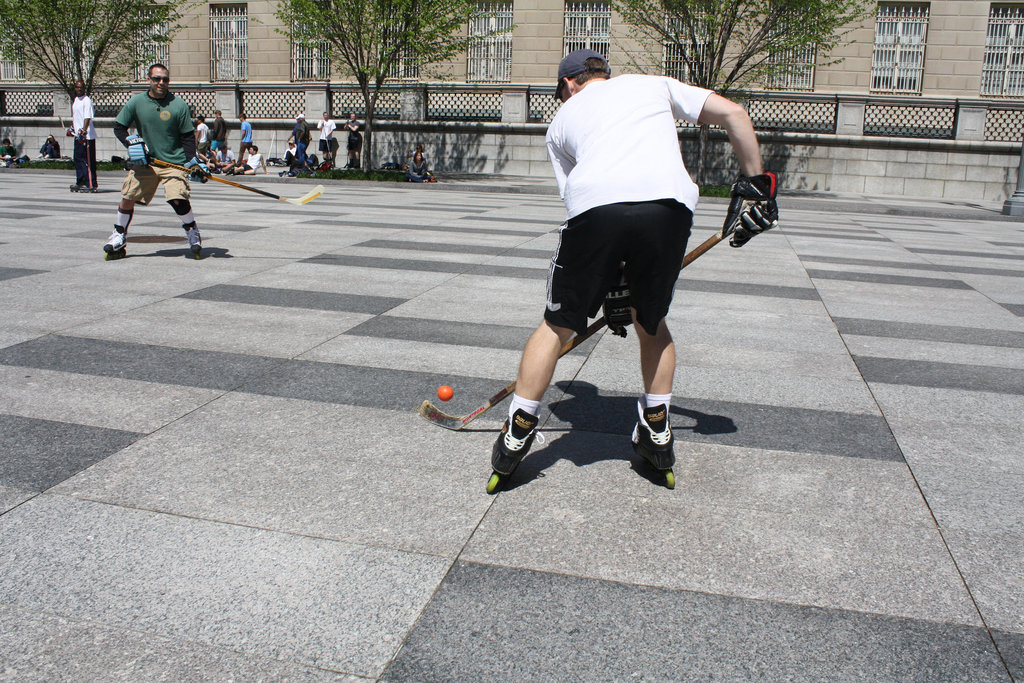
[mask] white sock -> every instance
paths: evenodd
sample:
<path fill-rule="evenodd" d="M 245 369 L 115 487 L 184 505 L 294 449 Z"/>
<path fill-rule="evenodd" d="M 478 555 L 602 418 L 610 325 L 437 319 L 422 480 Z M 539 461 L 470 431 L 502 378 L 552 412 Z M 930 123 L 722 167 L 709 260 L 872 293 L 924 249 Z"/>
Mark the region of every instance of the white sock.
<path fill-rule="evenodd" d="M 184 226 L 187 226 L 195 222 L 193 213 L 190 209 L 185 215 L 179 215 L 179 218 Z"/>
<path fill-rule="evenodd" d="M 115 221 L 115 225 L 122 228 L 126 229 L 130 223 L 133 215 L 133 213 L 126 213 L 118 209 L 117 216 Z"/>
<path fill-rule="evenodd" d="M 517 410 L 521 409 L 534 416 L 539 416 L 540 401 L 524 399 L 514 392 L 509 409 L 509 418 L 511 419 L 514 414 Z"/>
<path fill-rule="evenodd" d="M 645 394 L 638 399 L 637 405 L 639 414 L 642 418 L 644 409 L 662 404 L 669 408 L 671 403 L 672 393 L 667 394 Z"/>

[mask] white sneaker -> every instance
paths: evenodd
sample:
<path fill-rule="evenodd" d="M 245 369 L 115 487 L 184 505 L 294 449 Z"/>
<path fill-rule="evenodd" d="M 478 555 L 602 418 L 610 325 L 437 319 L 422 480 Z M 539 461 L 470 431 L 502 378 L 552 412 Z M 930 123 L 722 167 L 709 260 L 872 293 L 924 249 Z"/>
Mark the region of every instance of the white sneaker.
<path fill-rule="evenodd" d="M 115 230 L 110 237 L 104 246 L 104 251 L 107 253 L 112 253 L 120 250 L 124 248 L 126 241 L 126 233 L 121 233 Z"/>

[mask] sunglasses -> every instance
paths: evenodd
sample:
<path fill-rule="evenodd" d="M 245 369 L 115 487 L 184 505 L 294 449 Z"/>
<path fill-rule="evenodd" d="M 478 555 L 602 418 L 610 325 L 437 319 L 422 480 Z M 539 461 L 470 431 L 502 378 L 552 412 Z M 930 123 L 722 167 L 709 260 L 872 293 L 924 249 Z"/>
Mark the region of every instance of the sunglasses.
<path fill-rule="evenodd" d="M 169 76 L 150 76 L 150 80 L 157 82 L 162 82 L 169 83 L 170 79 Z"/>

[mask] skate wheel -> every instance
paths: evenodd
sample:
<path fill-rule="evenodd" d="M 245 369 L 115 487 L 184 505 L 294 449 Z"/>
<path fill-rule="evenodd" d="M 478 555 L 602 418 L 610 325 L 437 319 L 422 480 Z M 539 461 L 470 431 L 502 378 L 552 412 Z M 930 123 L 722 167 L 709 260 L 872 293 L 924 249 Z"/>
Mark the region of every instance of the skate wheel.
<path fill-rule="evenodd" d="M 666 470 L 665 472 L 666 488 L 670 489 L 674 489 L 675 485 L 675 479 L 673 470 Z"/>
<path fill-rule="evenodd" d="M 486 492 L 489 494 L 493 494 L 497 490 L 501 483 L 501 475 L 494 471 L 490 477 L 487 484 Z"/>

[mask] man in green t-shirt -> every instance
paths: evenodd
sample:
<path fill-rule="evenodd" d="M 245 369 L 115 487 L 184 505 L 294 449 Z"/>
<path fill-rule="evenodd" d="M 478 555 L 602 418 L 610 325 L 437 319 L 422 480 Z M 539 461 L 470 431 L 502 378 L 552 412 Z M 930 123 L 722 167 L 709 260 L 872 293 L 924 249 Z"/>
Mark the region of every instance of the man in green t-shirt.
<path fill-rule="evenodd" d="M 149 70 L 149 90 L 131 97 L 115 118 L 114 134 L 127 148 L 132 168 L 124 179 L 114 232 L 103 247 L 108 259 L 124 257 L 127 229 L 133 215 L 135 204 L 149 205 L 159 186 L 163 185 L 165 198 L 179 217 L 186 232 L 191 253 L 199 259 L 201 251 L 201 239 L 191 208 L 188 174 L 178 169 L 149 165 L 150 158 L 185 166 L 193 178 L 206 183 L 209 170 L 196 153 L 196 145 L 190 110 L 185 102 L 169 92 L 169 70 L 162 64 L 153 64 Z M 136 134 L 129 134 L 129 127 L 135 127 Z"/>

